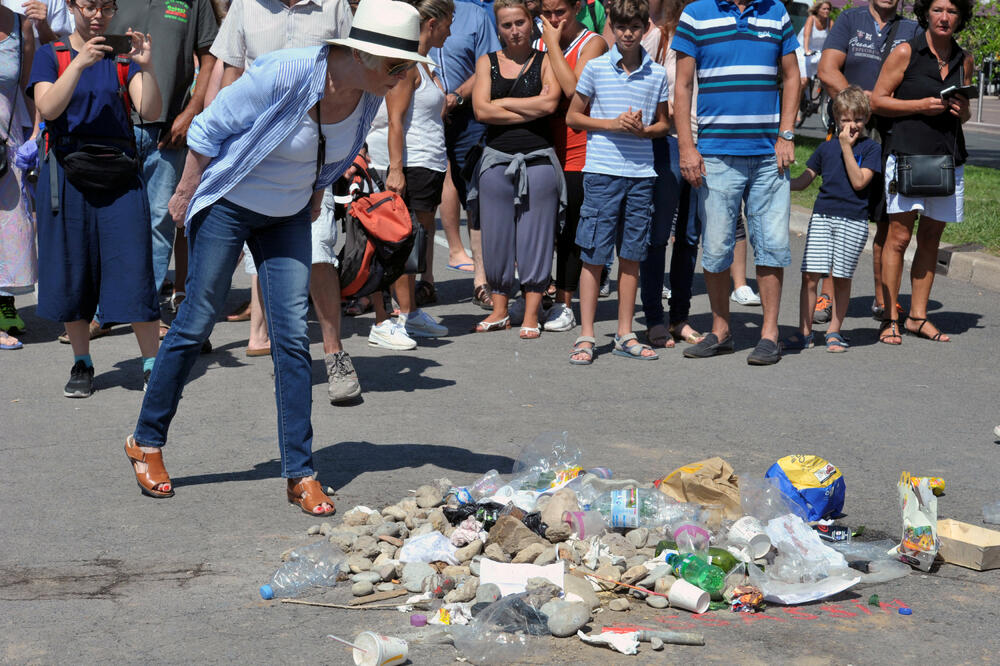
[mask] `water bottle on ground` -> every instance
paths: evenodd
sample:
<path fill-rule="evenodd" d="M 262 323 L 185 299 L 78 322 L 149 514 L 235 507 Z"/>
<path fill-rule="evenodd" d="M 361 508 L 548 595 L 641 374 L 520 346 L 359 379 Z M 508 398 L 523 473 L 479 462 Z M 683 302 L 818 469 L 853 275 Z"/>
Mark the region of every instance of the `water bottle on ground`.
<path fill-rule="evenodd" d="M 711 565 L 692 553 L 684 555 L 672 554 L 667 558 L 667 563 L 674 568 L 675 572 L 686 581 L 712 594 L 720 592 L 724 585 L 725 573 L 719 567 Z"/>
<path fill-rule="evenodd" d="M 634 487 L 607 491 L 595 497 L 589 508 L 600 512 L 608 525 L 614 528 L 623 528 L 630 529 L 640 527 L 655 528 L 664 526 L 671 519 L 666 509 L 672 501 L 656 489 L 641 489 Z"/>
<path fill-rule="evenodd" d="M 1000 500 L 987 504 L 983 508 L 983 516 L 984 522 L 991 524 L 1000 524 Z"/>
<path fill-rule="evenodd" d="M 336 585 L 338 573 L 346 567 L 346 556 L 340 548 L 324 539 L 324 540 L 296 549 L 289 554 L 288 559 L 274 574 L 269 583 L 259 587 L 262 599 L 285 598 L 296 597 L 309 588 L 318 587 L 331 587 Z"/>

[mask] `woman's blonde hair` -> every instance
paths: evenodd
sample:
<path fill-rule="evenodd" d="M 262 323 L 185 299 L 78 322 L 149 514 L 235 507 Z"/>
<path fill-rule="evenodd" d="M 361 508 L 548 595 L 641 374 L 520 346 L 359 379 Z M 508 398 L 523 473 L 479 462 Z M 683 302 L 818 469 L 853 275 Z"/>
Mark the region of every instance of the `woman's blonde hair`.
<path fill-rule="evenodd" d="M 531 20 L 531 14 L 526 4 L 525 0 L 494 0 L 493 5 L 494 14 L 498 19 L 501 9 L 516 8 L 522 9 L 527 17 Z"/>
<path fill-rule="evenodd" d="M 833 9 L 832 1 L 828 0 L 817 0 L 812 6 L 809 10 L 810 15 L 817 16 L 819 11 L 823 5 L 830 5 L 831 9 Z"/>
<path fill-rule="evenodd" d="M 410 4 L 419 11 L 421 24 L 432 18 L 441 19 L 449 18 L 453 16 L 455 9 L 453 0 L 407 0 Z"/>

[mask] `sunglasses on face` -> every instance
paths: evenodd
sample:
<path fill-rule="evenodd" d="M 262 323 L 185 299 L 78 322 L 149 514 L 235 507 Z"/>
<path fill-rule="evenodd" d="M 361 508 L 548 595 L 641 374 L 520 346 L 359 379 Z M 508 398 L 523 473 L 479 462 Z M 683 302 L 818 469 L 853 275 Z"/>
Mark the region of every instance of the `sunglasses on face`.
<path fill-rule="evenodd" d="M 415 61 L 405 61 L 399 62 L 393 65 L 388 61 L 386 61 L 386 74 L 391 77 L 398 76 L 415 67 L 416 63 Z"/>

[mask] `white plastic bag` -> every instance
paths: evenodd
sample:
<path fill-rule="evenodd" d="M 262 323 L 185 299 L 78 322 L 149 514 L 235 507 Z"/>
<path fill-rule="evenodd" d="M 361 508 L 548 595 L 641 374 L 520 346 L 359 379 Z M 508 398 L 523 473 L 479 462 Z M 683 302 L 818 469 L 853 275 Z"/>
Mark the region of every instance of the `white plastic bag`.
<path fill-rule="evenodd" d="M 398 559 L 402 562 L 426 562 L 442 561 L 455 565 L 461 564 L 455 556 L 456 548 L 445 535 L 440 532 L 434 532 L 409 539 L 399 551 Z"/>

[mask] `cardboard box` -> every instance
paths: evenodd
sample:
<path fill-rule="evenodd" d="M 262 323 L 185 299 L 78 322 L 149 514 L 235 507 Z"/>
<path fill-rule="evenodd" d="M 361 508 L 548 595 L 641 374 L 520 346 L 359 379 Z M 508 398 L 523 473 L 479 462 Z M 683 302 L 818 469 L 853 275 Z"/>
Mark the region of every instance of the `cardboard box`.
<path fill-rule="evenodd" d="M 946 562 L 979 571 L 1000 568 L 1000 531 L 993 530 L 950 519 L 938 520 L 938 534 L 940 545 L 939 554 Z"/>

